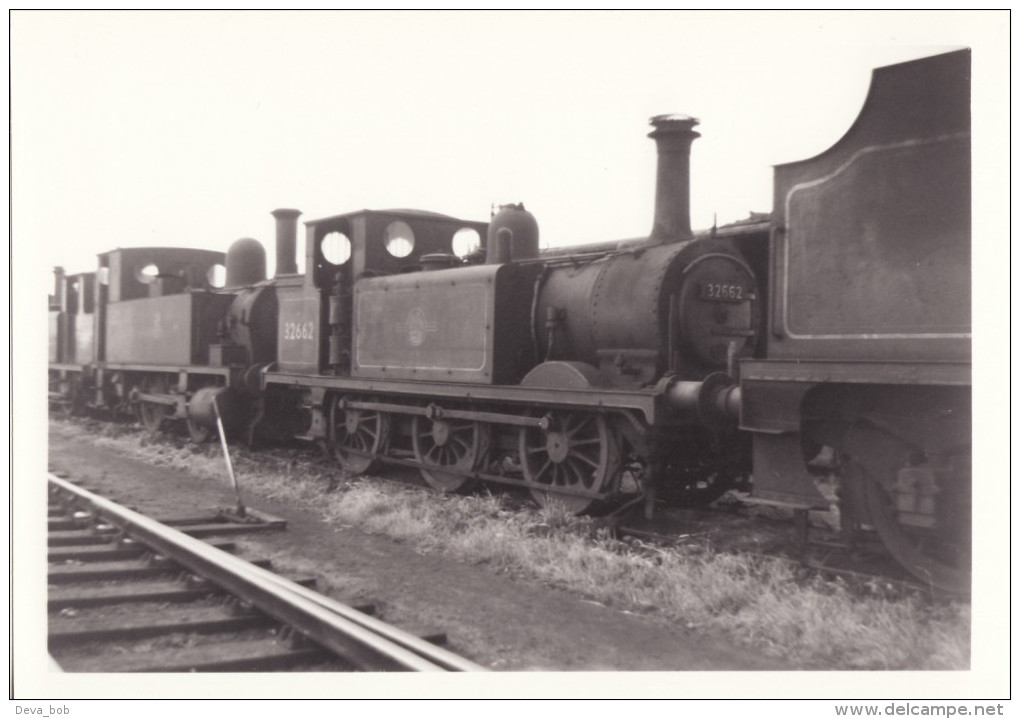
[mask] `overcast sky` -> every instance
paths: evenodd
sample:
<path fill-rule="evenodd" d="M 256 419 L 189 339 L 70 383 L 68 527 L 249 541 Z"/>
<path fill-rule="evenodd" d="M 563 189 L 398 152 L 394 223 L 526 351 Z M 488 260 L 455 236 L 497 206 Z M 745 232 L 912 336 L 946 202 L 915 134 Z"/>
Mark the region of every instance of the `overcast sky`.
<path fill-rule="evenodd" d="M 815 155 L 834 143 L 856 118 L 874 67 L 965 46 L 983 38 L 994 22 L 965 14 L 549 13 L 82 13 L 15 13 L 12 22 L 13 231 L 15 243 L 30 243 L 43 265 L 64 264 L 70 272 L 93 268 L 95 253 L 118 247 L 164 245 L 226 249 L 233 240 L 250 235 L 264 242 L 272 257 L 272 208 L 297 207 L 305 220 L 363 208 L 411 207 L 485 221 L 493 203 L 523 202 L 538 218 L 543 246 L 640 236 L 652 228 L 655 146 L 646 136 L 650 116 L 675 111 L 699 117 L 702 136 L 692 149 L 692 220 L 697 229 L 771 209 L 771 165 Z"/>

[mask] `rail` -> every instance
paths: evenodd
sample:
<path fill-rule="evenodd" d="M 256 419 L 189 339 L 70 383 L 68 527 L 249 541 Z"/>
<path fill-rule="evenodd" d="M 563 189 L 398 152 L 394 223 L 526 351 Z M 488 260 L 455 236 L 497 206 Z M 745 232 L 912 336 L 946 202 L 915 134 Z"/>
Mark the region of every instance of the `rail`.
<path fill-rule="evenodd" d="M 293 628 L 314 642 L 365 671 L 485 671 L 483 667 L 408 633 L 309 590 L 285 578 L 240 559 L 134 511 L 87 491 L 53 474 L 48 474 L 49 483 L 90 507 L 96 513 L 128 535 L 256 607 L 261 611 Z"/>

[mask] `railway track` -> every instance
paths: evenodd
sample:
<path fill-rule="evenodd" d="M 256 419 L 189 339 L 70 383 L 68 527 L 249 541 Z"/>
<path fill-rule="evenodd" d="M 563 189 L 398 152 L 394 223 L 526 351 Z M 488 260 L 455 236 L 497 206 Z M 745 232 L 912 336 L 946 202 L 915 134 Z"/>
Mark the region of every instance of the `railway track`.
<path fill-rule="evenodd" d="M 312 580 L 286 578 L 269 571 L 267 561 L 249 562 L 231 554 L 234 545 L 221 539 L 213 545 L 199 538 L 280 527 L 278 522 L 260 516 L 196 518 L 159 522 L 80 487 L 50 473 L 49 560 L 49 651 L 64 671 L 124 672 L 305 671 L 477 671 L 483 668 L 428 641 L 371 617 L 371 607 L 353 608 L 312 591 Z"/>

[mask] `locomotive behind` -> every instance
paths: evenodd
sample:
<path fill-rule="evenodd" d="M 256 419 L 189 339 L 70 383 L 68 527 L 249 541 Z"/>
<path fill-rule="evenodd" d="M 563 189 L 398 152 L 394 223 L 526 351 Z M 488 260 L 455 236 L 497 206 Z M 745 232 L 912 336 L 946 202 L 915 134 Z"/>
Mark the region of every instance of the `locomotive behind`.
<path fill-rule="evenodd" d="M 775 167 L 765 352 L 741 364 L 741 428 L 753 434 L 756 494 L 815 507 L 825 503 L 816 490 L 816 472 L 838 472 L 841 514 L 850 533 L 872 526 L 894 557 L 914 575 L 936 586 L 969 589 L 971 523 L 971 330 L 970 53 L 966 50 L 877 69 L 860 115 L 841 140 L 816 157 Z"/>
<path fill-rule="evenodd" d="M 97 409 L 134 412 L 153 431 L 172 419 L 185 422 L 195 442 L 210 437 L 218 414 L 231 431 L 247 439 L 298 438 L 322 444 L 348 472 L 365 473 L 381 462 L 415 467 L 439 491 L 460 491 L 478 481 L 527 487 L 539 503 L 556 501 L 579 513 L 610 504 L 626 490 L 641 487 L 648 512 L 657 500 L 704 504 L 752 476 L 755 495 L 802 509 L 828 506 L 816 487 L 819 474 L 840 477 L 840 506 L 849 534 L 873 526 L 899 562 L 936 585 L 962 589 L 969 581 L 969 54 L 965 51 L 877 70 L 861 116 L 842 140 L 817 158 L 777 167 L 773 214 L 694 234 L 689 216 L 690 148 L 698 121 L 678 114 L 652 118 L 658 161 L 654 220 L 647 238 L 542 253 L 536 219 L 520 206 L 506 206 L 486 224 L 415 210 L 361 211 L 306 222 L 306 271 L 297 273 L 297 210 L 277 210 L 276 275 L 267 279 L 263 247 L 251 239 L 240 240 L 224 255 L 194 250 L 117 250 L 100 256 L 99 272 L 58 279 L 51 315 L 51 398 L 74 412 Z M 217 264 L 225 265 L 225 283 L 212 282 Z"/>

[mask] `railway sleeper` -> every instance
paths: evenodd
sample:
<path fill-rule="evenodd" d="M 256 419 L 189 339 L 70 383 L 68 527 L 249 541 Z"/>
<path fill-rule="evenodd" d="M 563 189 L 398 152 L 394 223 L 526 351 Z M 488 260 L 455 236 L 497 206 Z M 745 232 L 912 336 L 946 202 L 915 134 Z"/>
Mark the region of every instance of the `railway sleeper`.
<path fill-rule="evenodd" d="M 131 615 L 110 617 L 103 614 L 77 613 L 72 617 L 58 615 L 50 618 L 48 640 L 50 648 L 84 644 L 88 642 L 130 641 L 176 634 L 218 634 L 278 626 L 278 622 L 249 605 L 243 612 L 237 608 L 242 602 L 229 602 L 213 606 L 188 606 L 177 608 L 160 605 L 158 618 L 154 620 L 151 613 L 140 610 Z M 357 611 L 370 615 L 375 613 L 375 604 L 361 604 L 354 607 Z"/>
<path fill-rule="evenodd" d="M 48 574 L 49 584 L 100 581 L 111 581 L 153 578 L 182 571 L 179 565 L 162 557 L 155 557 L 150 559 L 96 562 L 83 566 L 70 565 L 50 567 Z M 267 568 L 272 564 L 268 559 L 251 560 L 252 565 Z"/>
<path fill-rule="evenodd" d="M 48 550 L 48 561 L 52 563 L 73 561 L 78 562 L 94 562 L 115 561 L 140 557 L 146 554 L 149 550 L 140 544 L 132 542 L 125 546 L 123 541 L 106 545 L 71 546 Z M 211 546 L 224 551 L 232 551 L 237 548 L 235 542 L 211 542 Z"/>
<path fill-rule="evenodd" d="M 72 530 L 49 532 L 47 540 L 49 547 L 65 547 L 99 545 L 106 545 L 116 538 L 120 531 L 112 527 L 96 528 L 88 530 Z"/>
<path fill-rule="evenodd" d="M 324 650 L 316 646 L 300 649 L 294 649 L 281 643 L 275 637 L 256 640 L 238 641 L 221 644 L 179 648 L 164 652 L 156 650 L 146 651 L 144 655 L 128 653 L 104 657 L 103 666 L 95 671 L 110 672 L 145 673 L 239 672 L 259 672 L 289 669 L 304 666 L 320 666 L 327 663 L 336 665 L 340 668 L 354 668 L 344 666 Z M 85 666 L 91 666 L 92 659 L 83 660 L 72 656 L 60 658 L 61 667 L 66 671 L 82 671 Z"/>
<path fill-rule="evenodd" d="M 161 610 L 161 619 L 154 622 L 151 616 L 143 616 L 113 624 L 106 620 L 84 622 L 78 617 L 71 618 L 59 617 L 50 619 L 48 641 L 50 648 L 101 641 L 135 640 L 177 634 L 213 634 L 271 627 L 274 623 L 271 618 L 258 614 L 231 616 L 220 607 L 202 608 L 187 607 L 185 616 L 165 618 L 166 609 Z"/>
<path fill-rule="evenodd" d="M 174 581 L 149 581 L 120 586 L 75 587 L 64 589 L 58 586 L 49 588 L 48 608 L 52 611 L 68 608 L 90 607 L 126 603 L 153 602 L 187 602 L 211 596 L 225 594 L 215 586 L 191 588 L 180 582 Z M 290 580 L 305 587 L 313 587 L 317 581 L 313 578 L 303 577 Z"/>

